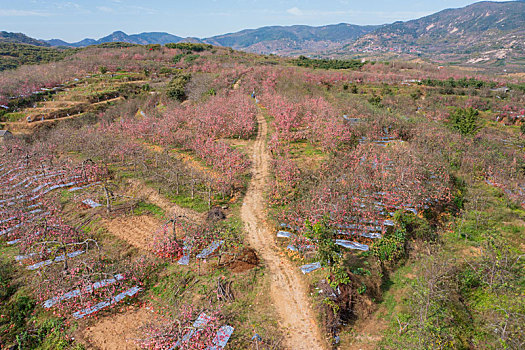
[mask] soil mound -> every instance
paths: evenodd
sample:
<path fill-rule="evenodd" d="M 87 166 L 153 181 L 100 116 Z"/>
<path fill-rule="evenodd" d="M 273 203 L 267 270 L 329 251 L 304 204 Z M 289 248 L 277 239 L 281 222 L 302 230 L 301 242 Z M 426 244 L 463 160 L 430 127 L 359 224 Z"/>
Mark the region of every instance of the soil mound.
<path fill-rule="evenodd" d="M 205 219 L 209 222 L 217 222 L 226 219 L 226 215 L 222 209 L 223 208 L 217 207 L 213 207 L 207 214 L 207 218 Z"/>
<path fill-rule="evenodd" d="M 238 255 L 230 260 L 227 264 L 232 272 L 239 273 L 244 272 L 257 267 L 259 263 L 259 259 L 254 249 L 250 248 L 244 248 Z"/>

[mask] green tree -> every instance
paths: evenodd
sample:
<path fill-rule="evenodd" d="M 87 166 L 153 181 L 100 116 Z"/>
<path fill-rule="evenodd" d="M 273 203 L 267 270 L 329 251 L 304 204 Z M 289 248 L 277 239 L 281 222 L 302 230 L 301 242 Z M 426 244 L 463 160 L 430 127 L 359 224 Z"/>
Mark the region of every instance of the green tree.
<path fill-rule="evenodd" d="M 346 268 L 344 265 L 344 261 L 341 247 L 335 244 L 336 234 L 335 230 L 329 226 L 326 219 L 324 219 L 314 224 L 307 222 L 306 228 L 307 230 L 306 237 L 317 243 L 317 257 L 323 266 L 328 268 L 331 274 L 330 278 L 331 284 L 334 288 L 341 284 L 347 284 L 351 281 Z"/>
<path fill-rule="evenodd" d="M 471 107 L 466 108 L 456 108 L 454 112 L 450 116 L 450 121 L 453 128 L 457 130 L 463 135 L 470 135 L 474 134 L 479 128 L 479 111 Z"/>
<path fill-rule="evenodd" d="M 191 78 L 191 74 L 179 73 L 168 83 L 167 96 L 171 98 L 179 101 L 183 101 L 186 97 L 185 89 L 187 84 Z"/>

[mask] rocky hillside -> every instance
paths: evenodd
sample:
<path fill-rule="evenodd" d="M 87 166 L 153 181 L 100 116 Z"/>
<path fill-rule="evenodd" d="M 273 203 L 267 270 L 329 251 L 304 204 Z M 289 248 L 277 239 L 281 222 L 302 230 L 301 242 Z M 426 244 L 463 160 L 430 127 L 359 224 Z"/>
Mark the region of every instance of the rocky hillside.
<path fill-rule="evenodd" d="M 415 53 L 425 56 L 438 55 L 462 58 L 474 62 L 524 57 L 525 47 L 525 1 L 513 1 L 511 2 L 480 2 L 460 9 L 448 9 L 426 17 L 405 22 L 397 22 L 382 27 L 361 37 L 353 43 L 345 47 L 345 51 L 356 52 L 377 52 L 385 51 L 394 52 Z"/>
<path fill-rule="evenodd" d="M 259 53 L 292 54 L 296 52 L 317 52 L 342 47 L 344 44 L 354 40 L 378 28 L 378 26 L 363 26 L 341 23 L 341 24 L 316 27 L 303 25 L 285 26 L 272 26 L 245 30 L 235 33 L 226 34 L 205 39 L 203 41 L 214 45 L 231 47 L 235 49 Z"/>

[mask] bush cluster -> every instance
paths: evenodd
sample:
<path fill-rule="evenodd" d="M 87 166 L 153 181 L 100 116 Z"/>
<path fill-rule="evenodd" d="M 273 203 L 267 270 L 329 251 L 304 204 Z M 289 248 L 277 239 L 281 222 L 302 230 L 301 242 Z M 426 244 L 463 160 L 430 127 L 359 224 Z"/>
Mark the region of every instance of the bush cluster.
<path fill-rule="evenodd" d="M 171 80 L 168 86 L 167 92 L 167 96 L 175 100 L 182 101 L 186 98 L 186 94 L 185 89 L 187 84 L 191 78 L 190 74 L 183 73 L 179 73 Z"/>
<path fill-rule="evenodd" d="M 303 67 L 308 67 L 322 69 L 348 69 L 357 70 L 361 68 L 366 64 L 360 61 L 362 60 L 343 60 L 317 59 L 311 59 L 304 56 L 300 56 L 299 58 L 293 61 L 295 65 Z"/>

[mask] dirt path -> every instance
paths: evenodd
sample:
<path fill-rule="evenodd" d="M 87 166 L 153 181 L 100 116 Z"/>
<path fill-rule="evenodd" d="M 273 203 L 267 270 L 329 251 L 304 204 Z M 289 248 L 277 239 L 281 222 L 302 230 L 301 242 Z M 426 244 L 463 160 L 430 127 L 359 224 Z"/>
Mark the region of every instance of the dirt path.
<path fill-rule="evenodd" d="M 205 217 L 205 214 L 197 212 L 193 210 L 181 207 L 171 202 L 165 198 L 158 194 L 156 190 L 148 186 L 143 182 L 139 180 L 135 179 L 129 179 L 130 190 L 135 196 L 143 198 L 163 209 L 168 214 L 171 216 L 177 216 L 181 215 L 185 216 L 190 220 L 194 222 L 199 223 L 203 221 Z"/>
<path fill-rule="evenodd" d="M 315 320 L 315 316 L 307 296 L 307 287 L 300 277 L 298 269 L 285 258 L 279 254 L 272 231 L 268 228 L 266 211 L 267 205 L 264 197 L 269 175 L 269 156 L 266 146 L 266 141 L 268 130 L 266 121 L 260 112 L 257 117 L 259 126 L 258 133 L 252 156 L 253 170 L 252 179 L 242 206 L 241 214 L 248 236 L 249 243 L 255 248 L 270 272 L 272 297 L 275 306 L 280 317 L 280 323 L 285 330 L 286 337 L 285 342 L 287 348 L 295 350 L 304 349 L 312 350 L 325 348 L 320 332 Z"/>

